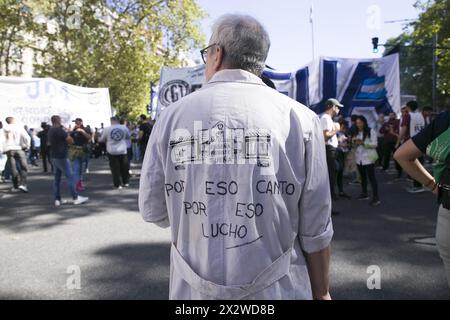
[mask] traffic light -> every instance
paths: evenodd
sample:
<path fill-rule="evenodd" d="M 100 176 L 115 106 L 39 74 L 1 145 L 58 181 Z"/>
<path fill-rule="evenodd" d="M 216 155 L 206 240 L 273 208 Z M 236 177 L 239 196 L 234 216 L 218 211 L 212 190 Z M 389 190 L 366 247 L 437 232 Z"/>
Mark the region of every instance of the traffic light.
<path fill-rule="evenodd" d="M 373 53 L 378 53 L 378 44 L 379 38 L 377 37 L 373 37 L 375 38 L 372 38 L 373 49 Z"/>

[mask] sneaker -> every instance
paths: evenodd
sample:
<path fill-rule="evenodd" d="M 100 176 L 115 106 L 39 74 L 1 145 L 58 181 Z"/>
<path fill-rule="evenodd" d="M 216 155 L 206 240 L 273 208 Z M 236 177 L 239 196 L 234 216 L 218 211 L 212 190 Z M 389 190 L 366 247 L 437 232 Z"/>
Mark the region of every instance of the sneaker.
<path fill-rule="evenodd" d="M 127 183 L 122 186 L 126 188 L 130 186 L 128 183 Z"/>
<path fill-rule="evenodd" d="M 375 200 L 376 199 L 372 200 L 369 204 L 372 206 L 377 206 L 381 204 L 381 201 L 377 199 Z"/>
<path fill-rule="evenodd" d="M 77 199 L 76 198 L 73 202 L 74 205 L 79 205 L 88 201 L 89 199 L 88 197 L 78 196 Z"/>
<path fill-rule="evenodd" d="M 89 169 L 86 169 L 85 172 L 87 175 L 89 173 Z"/>
<path fill-rule="evenodd" d="M 131 175 L 133 174 L 132 170 L 129 170 L 128 174 L 129 172 L 129 175 Z"/>
<path fill-rule="evenodd" d="M 20 190 L 25 193 L 28 193 L 29 192 L 26 186 L 22 185 L 21 185 L 17 188 Z"/>
<path fill-rule="evenodd" d="M 366 194 L 362 194 L 356 199 L 361 200 L 368 200 L 370 199 L 368 195 Z"/>
<path fill-rule="evenodd" d="M 59 206 L 67 204 L 69 202 L 66 200 L 55 200 L 54 206 L 55 205 L 56 207 L 60 207 Z"/>
<path fill-rule="evenodd" d="M 119 190 L 123 189 L 123 187 L 121 186 L 117 186 L 119 187 L 114 187 L 114 189 Z"/>
<path fill-rule="evenodd" d="M 425 192 L 425 189 L 422 187 L 411 187 L 413 188 L 409 188 L 406 190 L 410 193 L 420 193 Z"/>

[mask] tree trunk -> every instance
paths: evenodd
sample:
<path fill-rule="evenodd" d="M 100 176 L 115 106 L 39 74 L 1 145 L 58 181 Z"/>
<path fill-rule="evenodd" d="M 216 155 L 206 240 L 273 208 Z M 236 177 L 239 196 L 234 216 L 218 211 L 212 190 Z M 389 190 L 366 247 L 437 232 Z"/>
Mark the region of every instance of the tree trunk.
<path fill-rule="evenodd" d="M 4 61 L 3 57 L 7 56 L 5 54 L 4 56 L 5 44 L 7 40 L 7 30 L 6 30 L 1 34 L 0 41 L 0 75 L 3 75 L 3 65 Z"/>

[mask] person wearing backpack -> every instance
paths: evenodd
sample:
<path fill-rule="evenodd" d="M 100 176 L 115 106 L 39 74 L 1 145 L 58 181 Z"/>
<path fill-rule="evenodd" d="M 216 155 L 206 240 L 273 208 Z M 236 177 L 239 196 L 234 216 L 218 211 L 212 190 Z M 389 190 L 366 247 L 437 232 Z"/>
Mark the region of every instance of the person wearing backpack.
<path fill-rule="evenodd" d="M 400 147 L 396 152 L 394 157 L 409 175 L 421 183 L 438 197 L 439 207 L 436 232 L 436 241 L 439 252 L 444 264 L 448 283 L 450 288 L 450 111 L 446 111 L 438 115 L 430 124 Z M 436 162 L 432 175 L 427 171 L 417 159 L 425 154 L 433 158 Z"/>

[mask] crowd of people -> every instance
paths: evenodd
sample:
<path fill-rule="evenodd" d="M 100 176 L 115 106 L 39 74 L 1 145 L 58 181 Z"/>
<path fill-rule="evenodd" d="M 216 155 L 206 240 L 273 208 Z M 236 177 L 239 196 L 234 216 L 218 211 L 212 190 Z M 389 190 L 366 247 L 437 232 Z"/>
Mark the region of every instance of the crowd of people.
<path fill-rule="evenodd" d="M 54 174 L 53 189 L 55 207 L 69 202 L 62 200 L 60 188 L 62 175 L 66 177 L 68 188 L 74 204 L 80 204 L 86 202 L 88 198 L 81 195 L 86 189 L 83 176 L 89 173 L 89 160 L 93 158 L 108 157 L 109 161 L 114 188 L 121 189 L 129 186 L 129 178 L 131 173 L 131 161 L 138 162 L 142 161 L 154 122 L 145 115 L 140 116 L 137 124 L 117 117 L 111 117 L 111 126 L 105 128 L 103 123 L 93 131 L 89 124 L 85 126 L 81 117 L 72 121 L 73 125 L 64 128 L 60 116 L 54 114 L 51 118 L 51 124 L 43 122 L 40 129 L 30 128 L 18 123 L 14 117 L 7 117 L 4 125 L 0 120 L 0 170 L 2 182 L 12 181 L 11 192 L 21 192 L 28 193 L 27 176 L 30 166 L 38 167 L 37 159 L 41 159 L 43 173 L 50 171 Z"/>
<path fill-rule="evenodd" d="M 395 181 L 402 179 L 403 169 L 393 157 L 394 153 L 401 145 L 420 132 L 426 125 L 431 123 L 433 112 L 431 107 L 423 107 L 420 113 L 417 101 L 409 101 L 401 110 L 401 115 L 398 119 L 396 112 L 389 112 L 387 119 L 385 113 L 379 113 L 374 124 L 370 128 L 367 117 L 360 115 L 352 115 L 349 123 L 343 116 L 339 115 L 340 109 L 344 107 L 338 100 L 331 98 L 326 103 L 326 108 L 324 113 L 320 115 L 325 142 L 331 194 L 334 201 L 341 198 L 352 199 L 344 190 L 343 176 L 353 178 L 351 183 L 361 184 L 361 193 L 356 199 L 361 200 L 370 200 L 369 204 L 373 206 L 381 205 L 377 180 L 377 171 L 384 172 L 390 171 L 392 163 L 396 171 Z M 406 190 L 411 193 L 420 193 L 426 191 L 421 183 L 409 177 L 413 185 Z M 368 192 L 368 181 L 370 184 L 372 193 L 370 198 Z M 425 157 L 420 157 L 419 160 L 423 165 Z M 332 214 L 336 215 L 340 213 L 332 209 Z"/>
<path fill-rule="evenodd" d="M 131 161 L 139 162 L 143 160 L 155 122 L 141 114 L 137 124 L 113 116 L 110 120 L 112 125 L 91 129 L 80 117 L 72 121 L 73 126 L 63 127 L 60 115 L 53 115 L 51 119 L 51 125 L 43 122 L 39 130 L 18 124 L 14 117 L 6 117 L 4 126 L 0 120 L 0 169 L 3 182 L 13 181 L 11 191 L 28 193 L 27 180 L 29 166 L 39 167 L 37 159 L 41 160 L 43 173 L 50 171 L 54 174 L 53 185 L 53 197 L 55 207 L 70 203 L 78 205 L 86 202 L 90 199 L 82 194 L 86 189 L 83 176 L 89 173 L 89 159 L 94 158 L 107 158 L 109 162 L 113 185 L 117 189 L 129 187 Z M 344 189 L 344 178 L 350 179 L 351 183 L 361 185 L 361 192 L 356 200 L 370 200 L 369 205 L 376 206 L 381 204 L 377 180 L 378 174 L 395 168 L 396 174 L 394 181 L 402 178 L 404 164 L 403 153 L 394 158 L 394 154 L 405 142 L 409 146 L 413 138 L 423 131 L 424 127 L 431 128 L 433 117 L 432 108 L 424 107 L 420 112 L 416 101 L 410 101 L 402 108 L 400 118 L 393 111 L 386 116 L 381 112 L 372 128 L 364 115 L 353 115 L 347 120 L 339 113 L 344 106 L 336 99 L 331 98 L 325 102 L 325 112 L 319 116 L 320 126 L 324 141 L 331 200 L 331 204 L 340 199 L 353 199 Z M 430 174 L 414 172 L 418 170 L 416 166 L 406 170 L 410 177 L 412 185 L 408 192 L 415 193 L 424 192 L 426 186 L 435 193 L 437 185 L 435 181 L 431 185 Z M 440 209 L 439 214 L 439 247 L 441 255 L 446 265 L 450 265 L 450 255 L 446 247 L 448 223 L 445 209 Z M 425 141 L 415 153 L 420 164 L 434 159 L 425 156 Z M 72 201 L 63 200 L 61 193 L 61 181 L 64 175 Z M 439 129 L 440 134 L 448 124 L 444 122 Z M 337 211 L 332 208 L 331 215 L 339 215 Z M 371 198 L 368 192 L 369 182 L 371 187 Z M 449 120 L 440 119 L 441 123 Z"/>
<path fill-rule="evenodd" d="M 75 118 L 73 127 L 65 128 L 59 115 L 51 116 L 51 125 L 42 124 L 42 130 L 27 130 L 9 116 L 0 132 L 0 162 L 3 177 L 12 176 L 12 191 L 28 192 L 27 183 L 28 165 L 35 165 L 40 152 L 44 173 L 50 168 L 54 175 L 53 187 L 55 206 L 63 204 L 60 187 L 63 174 L 74 204 L 83 204 L 89 199 L 81 194 L 86 190 L 82 176 L 87 173 L 90 158 L 108 157 L 114 189 L 129 187 L 130 162 L 143 160 L 139 192 L 139 209 L 145 221 L 164 227 L 171 227 L 172 242 L 171 251 L 170 298 L 175 299 L 312 299 L 330 299 L 329 286 L 330 245 L 333 235 L 332 214 L 339 214 L 333 207 L 334 201 L 353 198 L 345 192 L 344 176 L 362 187 L 357 199 L 378 207 L 381 203 L 377 174 L 394 164 L 397 179 L 402 178 L 403 168 L 413 181 L 409 193 L 420 193 L 427 189 L 439 196 L 438 245 L 450 283 L 450 195 L 450 166 L 448 162 L 450 151 L 450 116 L 448 111 L 432 119 L 432 109 L 425 107 L 420 110 L 416 101 L 410 101 L 402 108 L 400 119 L 393 111 L 387 115 L 380 113 L 372 126 L 364 115 L 353 114 L 347 121 L 340 113 L 344 107 L 335 97 L 326 100 L 324 113 L 318 116 L 305 106 L 269 87 L 260 79 L 270 45 L 269 37 L 263 26 L 254 18 L 241 15 L 225 15 L 214 24 L 209 46 L 200 51 L 205 65 L 206 84 L 203 88 L 165 109 L 155 124 L 142 114 L 137 125 L 114 116 L 110 126 L 91 129 L 81 118 Z M 202 143 L 196 148 L 190 147 L 198 132 L 189 132 L 195 122 L 209 127 L 200 132 Z M 431 176 L 421 164 L 434 159 L 440 175 Z M 277 154 L 279 162 L 273 160 L 274 145 L 278 146 Z M 232 141 L 228 141 L 224 129 L 232 131 Z"/>

